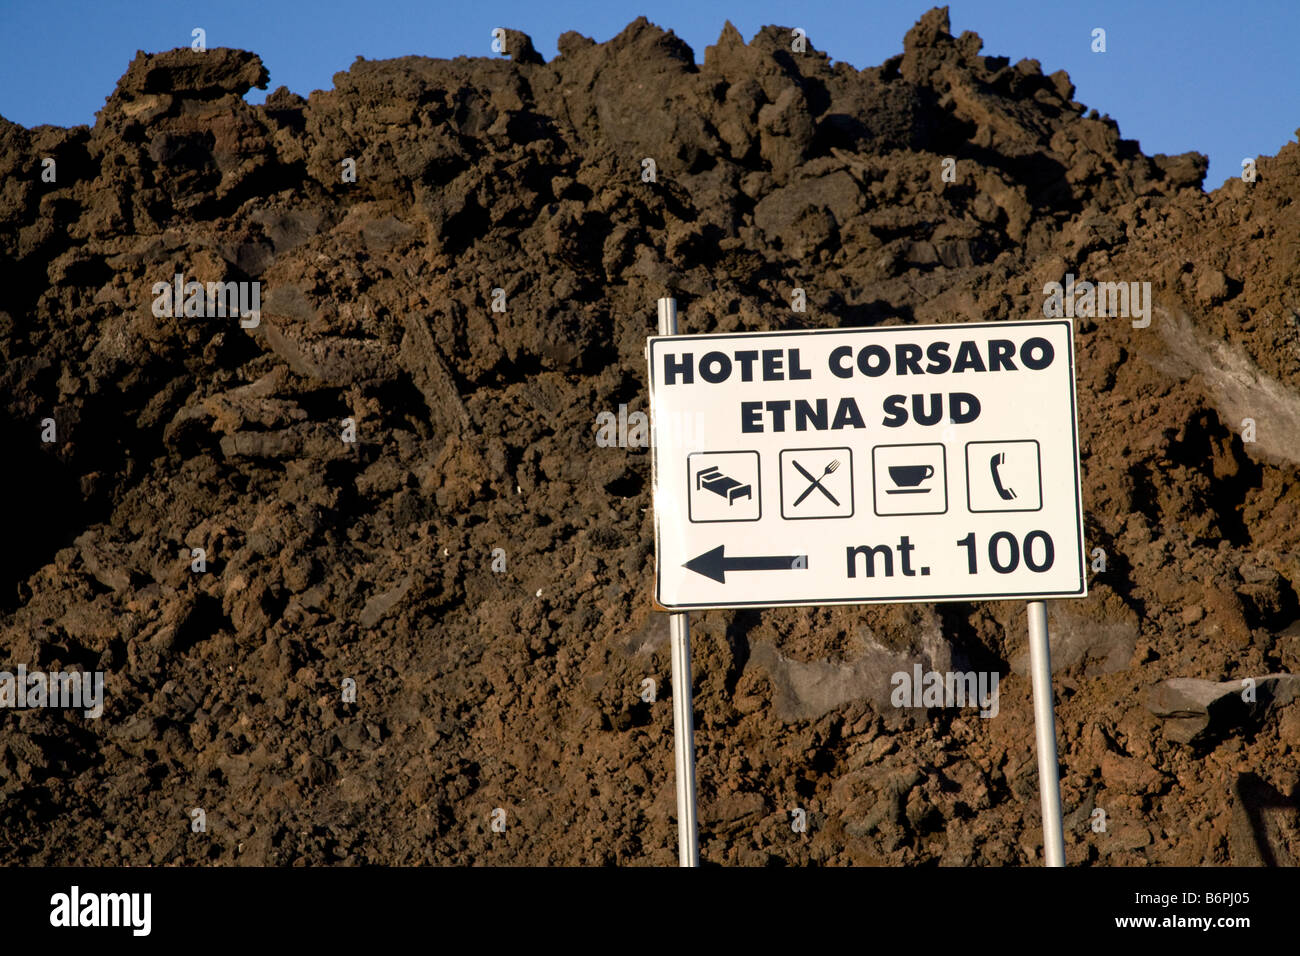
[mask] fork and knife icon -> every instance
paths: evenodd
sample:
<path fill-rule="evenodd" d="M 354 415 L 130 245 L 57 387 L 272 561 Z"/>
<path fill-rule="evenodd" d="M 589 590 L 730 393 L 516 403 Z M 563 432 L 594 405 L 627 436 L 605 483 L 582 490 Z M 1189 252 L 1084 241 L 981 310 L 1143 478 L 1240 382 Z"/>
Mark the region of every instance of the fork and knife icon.
<path fill-rule="evenodd" d="M 792 466 L 811 483 L 794 502 L 792 506 L 797 506 L 807 498 L 814 490 L 818 490 L 837 507 L 841 504 L 821 483 L 822 479 L 835 472 L 840 466 L 841 462 L 837 459 L 830 462 L 825 468 L 820 476 L 815 477 L 796 460 L 791 459 Z"/>

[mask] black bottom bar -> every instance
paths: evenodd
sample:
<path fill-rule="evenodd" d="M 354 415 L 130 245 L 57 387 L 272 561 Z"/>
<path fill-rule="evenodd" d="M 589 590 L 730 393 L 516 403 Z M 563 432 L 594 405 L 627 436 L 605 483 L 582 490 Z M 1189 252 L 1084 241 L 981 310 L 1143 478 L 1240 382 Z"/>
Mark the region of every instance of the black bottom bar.
<path fill-rule="evenodd" d="M 948 869 L 766 870 L 706 868 L 688 873 L 667 869 L 576 870 L 498 869 L 0 869 L 7 938 L 14 941 L 202 943 L 206 952 L 220 945 L 310 944 L 382 946 L 427 931 L 430 946 L 500 945 L 516 939 L 532 948 L 548 939 L 663 942 L 675 920 L 697 940 L 715 934 L 734 947 L 742 939 L 815 933 L 854 934 L 865 941 L 891 928 L 911 927 L 922 943 L 935 932 L 952 941 L 1026 940 L 1026 930 L 1066 931 L 1071 942 L 1095 939 L 1177 940 L 1189 933 L 1226 945 L 1267 940 L 1291 925 L 1300 877 L 1296 870 L 1193 869 L 1137 870 Z M 102 894 L 149 893 L 149 936 L 135 936 L 127 897 L 104 898 Z M 72 887 L 77 886 L 80 914 L 128 925 L 76 928 L 51 926 L 51 918 L 67 922 Z"/>

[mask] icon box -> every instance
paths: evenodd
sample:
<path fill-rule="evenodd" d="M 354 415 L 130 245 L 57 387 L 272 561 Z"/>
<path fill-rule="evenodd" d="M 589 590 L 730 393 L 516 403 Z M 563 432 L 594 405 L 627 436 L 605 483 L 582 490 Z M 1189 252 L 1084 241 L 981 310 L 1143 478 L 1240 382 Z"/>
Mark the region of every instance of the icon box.
<path fill-rule="evenodd" d="M 1020 440 L 968 442 L 965 447 L 967 495 L 968 510 L 973 513 L 1002 512 L 1032 512 L 1042 509 L 1041 456 L 1039 442 L 1032 440 Z"/>
<path fill-rule="evenodd" d="M 761 517 L 760 460 L 757 450 L 696 452 L 687 456 L 688 481 L 688 520 L 695 523 L 758 521 Z"/>
<path fill-rule="evenodd" d="M 787 449 L 781 451 L 779 457 L 780 498 L 782 519 L 789 520 L 835 519 L 852 517 L 854 513 L 854 478 L 851 448 L 843 446 L 834 447 Z M 817 484 L 799 470 L 800 466 L 816 480 Z M 827 470 L 832 463 L 836 463 L 835 469 Z"/>
<path fill-rule="evenodd" d="M 946 447 L 941 443 L 879 445 L 872 448 L 874 512 L 878 516 L 942 514 L 947 512 Z"/>

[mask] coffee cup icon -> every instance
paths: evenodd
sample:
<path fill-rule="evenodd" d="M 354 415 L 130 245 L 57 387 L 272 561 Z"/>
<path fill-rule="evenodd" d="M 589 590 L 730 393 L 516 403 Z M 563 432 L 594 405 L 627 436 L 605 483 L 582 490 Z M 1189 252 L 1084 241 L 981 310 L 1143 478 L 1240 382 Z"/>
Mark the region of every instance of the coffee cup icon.
<path fill-rule="evenodd" d="M 935 470 L 932 465 L 925 464 L 921 465 L 901 465 L 888 467 L 889 475 L 896 485 L 906 488 L 913 488 L 932 476 Z"/>

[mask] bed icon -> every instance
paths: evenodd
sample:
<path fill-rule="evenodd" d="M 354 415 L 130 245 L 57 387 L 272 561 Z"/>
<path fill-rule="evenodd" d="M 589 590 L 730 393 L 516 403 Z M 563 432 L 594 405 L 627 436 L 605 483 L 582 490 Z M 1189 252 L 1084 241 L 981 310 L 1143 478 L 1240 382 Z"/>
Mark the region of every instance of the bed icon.
<path fill-rule="evenodd" d="M 689 519 L 693 522 L 727 522 L 760 520 L 761 514 L 760 461 L 758 451 L 704 451 L 690 453 L 687 457 L 687 488 L 689 500 Z"/>
<path fill-rule="evenodd" d="M 711 466 L 696 474 L 696 490 L 704 488 L 726 499 L 729 505 L 733 504 L 738 498 L 752 498 L 752 490 L 751 486 L 721 473 L 717 466 Z"/>

